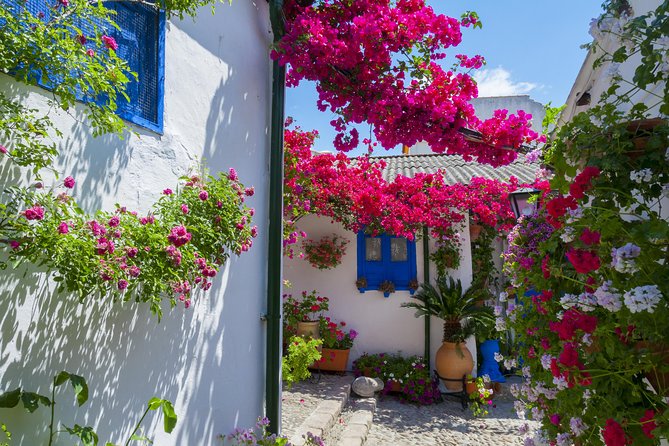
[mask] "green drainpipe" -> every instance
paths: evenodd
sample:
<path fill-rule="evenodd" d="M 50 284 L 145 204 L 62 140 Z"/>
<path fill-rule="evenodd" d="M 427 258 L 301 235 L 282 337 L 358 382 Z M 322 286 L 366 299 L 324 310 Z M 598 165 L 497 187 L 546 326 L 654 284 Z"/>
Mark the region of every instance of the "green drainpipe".
<path fill-rule="evenodd" d="M 283 142 L 285 87 L 286 66 L 279 66 L 278 61 L 273 61 L 273 67 L 270 136 L 271 141 L 269 195 L 269 232 L 267 292 L 267 310 L 266 375 L 265 394 L 266 416 L 270 420 L 269 431 L 278 434 L 280 427 L 281 373 L 281 307 L 282 243 L 283 179 L 283 169 L 284 165 Z M 270 0 L 270 18 L 275 42 L 281 38 L 285 31 L 282 9 L 284 0 Z"/>
<path fill-rule="evenodd" d="M 430 273 L 429 250 L 429 242 L 428 235 L 429 237 L 428 227 L 423 227 L 423 253 L 424 283 L 430 283 Z M 431 353 L 430 350 L 430 316 L 426 315 L 424 320 L 425 334 L 424 359 L 429 370 Z"/>

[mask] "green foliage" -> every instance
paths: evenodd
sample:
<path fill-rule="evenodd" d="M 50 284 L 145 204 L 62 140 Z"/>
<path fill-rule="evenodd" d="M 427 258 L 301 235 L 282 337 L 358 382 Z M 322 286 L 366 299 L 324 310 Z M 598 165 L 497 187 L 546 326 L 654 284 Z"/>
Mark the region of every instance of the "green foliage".
<path fill-rule="evenodd" d="M 58 291 L 76 293 L 81 301 L 94 294 L 111 295 L 113 300 L 148 302 L 152 311 L 160 317 L 162 299 L 167 298 L 173 307 L 179 300 L 190 301 L 191 286 L 198 284 L 207 290 L 209 280 L 232 252 L 239 254 L 250 246 L 255 229 L 250 228 L 252 211 L 243 204 L 244 188 L 235 180 L 231 180 L 228 175 L 221 174 L 217 177 L 183 177 L 187 185 L 172 194 L 162 196 L 148 215 L 141 218 L 119 206 L 114 213 L 99 211 L 91 216 L 87 214 L 64 192 L 56 196 L 55 191 L 10 188 L 11 200 L 5 205 L 0 204 L 0 232 L 5 243 L 15 244 L 7 259 L 0 266 L 11 264 L 15 267 L 22 262 L 32 262 L 54 271 L 54 281 L 58 283 Z M 175 228 L 183 226 L 191 238 L 178 247 L 168 240 Z M 28 220 L 26 210 L 37 206 L 43 209 L 43 219 Z"/>
<path fill-rule="evenodd" d="M 10 442 L 12 437 L 11 432 L 9 431 L 4 423 L 0 422 L 0 431 L 4 434 L 6 441 L 3 441 L 0 445 L 1 446 L 10 446 L 9 440 Z"/>
<path fill-rule="evenodd" d="M 69 381 L 74 391 L 77 403 L 80 407 L 87 402 L 88 396 L 88 385 L 83 377 L 64 371 L 62 371 L 53 377 L 51 398 L 32 392 L 27 392 L 19 388 L 0 394 L 0 408 L 15 408 L 21 401 L 24 407 L 29 413 L 33 413 L 40 405 L 51 408 L 51 413 L 49 425 L 49 446 L 53 443 L 55 436 L 60 432 L 66 432 L 73 436 L 78 438 L 83 446 L 98 446 L 98 436 L 92 427 L 75 424 L 72 428 L 64 425 L 62 430 L 54 431 L 56 401 L 55 396 L 56 388 Z M 126 446 L 132 441 L 152 442 L 146 437 L 136 435 L 145 417 L 150 410 L 162 409 L 164 421 L 164 432 L 171 433 L 177 423 L 177 416 L 170 401 L 153 397 L 148 403 L 145 411 L 129 437 L 125 443 Z M 0 427 L 7 439 L 11 441 L 11 434 L 3 423 Z M 107 442 L 105 446 L 116 446 L 112 443 Z M 1 446 L 8 446 L 7 442 L 0 445 Z"/>
<path fill-rule="evenodd" d="M 491 308 L 476 305 L 475 299 L 463 293 L 461 281 L 443 276 L 438 278 L 436 287 L 425 282 L 413 297 L 419 302 L 402 303 L 401 307 L 410 308 L 416 310 L 416 316 L 435 316 L 444 320 L 444 342 L 462 342 L 474 333 L 476 325 L 493 319 Z"/>
<path fill-rule="evenodd" d="M 282 359 L 282 376 L 289 389 L 295 383 L 303 380 L 309 378 L 311 374 L 308 368 L 322 357 L 319 347 L 323 344 L 321 339 L 307 339 L 297 336 L 292 336 L 288 343 L 287 354 Z"/>
<path fill-rule="evenodd" d="M 430 253 L 430 258 L 434 263 L 436 267 L 438 277 L 445 277 L 447 269 L 457 270 L 459 268 L 461 260 L 460 247 L 458 240 L 454 237 L 448 237 L 439 241 L 437 248 L 434 252 Z"/>
<path fill-rule="evenodd" d="M 469 394 L 469 400 L 470 398 L 469 407 L 472 413 L 476 417 L 484 417 L 488 415 L 490 410 L 493 406 L 492 399 L 494 392 L 492 388 L 492 383 L 488 380 L 486 381 L 484 377 L 471 378 L 472 382 L 476 384 L 476 390 Z"/>

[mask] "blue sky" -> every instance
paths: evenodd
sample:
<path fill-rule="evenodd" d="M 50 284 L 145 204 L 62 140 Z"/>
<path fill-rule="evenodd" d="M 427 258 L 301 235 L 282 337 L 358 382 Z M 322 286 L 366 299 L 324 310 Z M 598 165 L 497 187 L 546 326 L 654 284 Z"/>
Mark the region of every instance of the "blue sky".
<path fill-rule="evenodd" d="M 481 54 L 486 58 L 487 64 L 481 71 L 479 81 L 480 96 L 520 94 L 529 94 L 531 98 L 542 103 L 552 102 L 554 106 L 564 103 L 586 54 L 579 46 L 591 41 L 588 31 L 590 20 L 600 14 L 602 4 L 595 0 L 528 1 L 514 0 L 474 0 L 468 1 L 426 0 L 438 12 L 457 17 L 467 10 L 472 10 L 478 13 L 483 23 L 483 29 L 464 29 L 462 43 L 454 51 L 470 55 Z M 318 150 L 332 150 L 332 141 L 335 134 L 328 122 L 334 118 L 332 113 L 318 111 L 316 107 L 316 92 L 312 83 L 305 83 L 296 88 L 287 88 L 286 115 L 292 116 L 304 130 L 317 129 L 321 135 L 314 146 Z M 386 150 L 376 149 L 375 155 L 382 155 Z M 368 135 L 368 129 L 361 131 L 361 135 Z M 352 154 L 362 153 L 356 149 Z"/>

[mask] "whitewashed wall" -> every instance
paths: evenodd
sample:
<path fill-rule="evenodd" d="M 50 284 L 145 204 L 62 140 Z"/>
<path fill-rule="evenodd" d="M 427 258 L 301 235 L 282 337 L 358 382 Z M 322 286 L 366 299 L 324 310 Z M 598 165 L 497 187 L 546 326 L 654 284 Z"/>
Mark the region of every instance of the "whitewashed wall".
<path fill-rule="evenodd" d="M 91 389 L 89 403 L 77 410 L 70 389 L 64 386 L 57 393 L 56 418 L 66 424 L 94 425 L 102 441 L 123 442 L 151 397 L 158 396 L 173 400 L 180 420 L 171 436 L 162 432 L 162 417 L 151 414 L 143 432 L 153 433 L 156 446 L 217 444 L 216 435 L 229 433 L 235 426 L 248 427 L 263 413 L 265 326 L 259 317 L 265 310 L 268 212 L 268 133 L 271 69 L 268 50 L 271 39 L 267 2 L 236 1 L 217 6 L 215 16 L 205 7 L 196 20 L 172 20 L 167 24 L 164 136 L 137 127 L 140 136 L 129 136 L 123 141 L 111 136 L 93 139 L 87 129 L 63 113 L 54 118 L 66 135 L 60 145 L 59 171 L 78 179 L 74 193 L 88 212 L 100 208 L 111 210 L 115 202 L 145 212 L 165 187 L 175 187 L 178 177 L 204 160 L 213 173 L 235 167 L 246 186 L 255 185 L 256 194 L 248 201 L 257 211 L 255 218 L 260 234 L 249 254 L 232 258 L 217 277 L 213 288 L 190 309 L 167 309 L 160 325 L 145 305 L 130 303 L 113 305 L 104 297 L 79 305 L 73 296 L 56 295 L 44 274 L 31 270 L 5 271 L 0 274 L 0 352 L 0 391 L 20 386 L 48 395 L 51 377 L 62 369 L 85 376 Z M 34 414 L 0 409 L 0 419 L 12 430 L 15 445 L 46 444 L 47 409 L 40 409 Z M 0 75 L 0 89 L 23 92 L 26 104 L 43 107 L 47 96 L 43 90 L 17 87 L 10 78 Z M 6 164 L 0 164 L 2 182 L 31 179 Z M 56 444 L 74 444 L 65 433 Z M 82 117 L 80 107 L 74 113 Z"/>
<path fill-rule="evenodd" d="M 566 106 L 560 117 L 560 122 L 568 122 L 577 114 L 596 104 L 601 96 L 611 86 L 611 78 L 608 73 L 611 63 L 601 65 L 598 69 L 593 69 L 593 63 L 603 53 L 600 49 L 596 52 L 590 51 L 586 57 L 568 97 L 566 102 Z M 623 104 L 622 109 L 628 111 L 632 104 L 641 103 L 651 106 L 658 103 L 658 98 L 663 96 L 663 85 L 649 86 L 648 91 L 640 91 L 631 97 L 631 104 Z M 658 0 L 630 0 L 629 3 L 632 8 L 635 17 L 646 14 L 656 9 L 662 2 Z M 627 81 L 632 81 L 635 70 L 642 60 L 640 54 L 635 54 L 618 67 L 619 74 Z M 612 53 L 619 48 L 620 42 L 613 39 L 611 33 L 604 33 L 599 45 L 606 51 Z M 577 106 L 576 102 L 584 92 L 589 92 L 591 97 L 590 105 Z M 657 116 L 659 112 L 659 105 L 650 110 L 649 116 Z"/>
<path fill-rule="evenodd" d="M 355 329 L 359 334 L 353 345 L 348 366 L 349 370 L 353 361 L 364 353 L 379 353 L 384 352 L 395 353 L 399 351 L 404 355 L 424 355 L 424 319 L 414 317 L 414 311 L 400 307 L 402 303 L 409 302 L 411 298 L 409 291 L 396 291 L 386 299 L 381 291 L 367 291 L 361 294 L 354 284 L 357 278 L 357 251 L 356 234 L 346 230 L 338 223 L 333 223 L 327 218 L 315 216 L 308 216 L 299 221 L 299 228 L 307 233 L 309 238 L 314 240 L 335 234 L 349 240 L 346 253 L 339 267 L 327 270 L 320 270 L 311 266 L 304 258 L 284 259 L 284 279 L 288 280 L 292 285 L 283 292 L 299 295 L 302 290 L 317 290 L 320 294 L 330 298 L 330 309 L 327 315 L 338 321 L 345 321 L 348 328 Z M 471 252 L 468 227 L 464 226 L 460 232 L 463 238 L 461 267 L 456 271 L 449 271 L 452 277 L 462 280 L 464 290 L 471 284 L 472 274 Z M 434 355 L 442 343 L 443 325 L 441 319 L 432 317 L 431 322 L 431 362 L 434 369 Z M 424 282 L 423 253 L 423 245 L 421 240 L 416 242 L 417 273 L 419 283 Z M 476 343 L 471 337 L 466 344 L 476 359 Z M 436 270 L 431 263 L 430 276 L 433 282 L 436 277 Z M 430 240 L 430 252 L 435 251 L 434 240 Z"/>

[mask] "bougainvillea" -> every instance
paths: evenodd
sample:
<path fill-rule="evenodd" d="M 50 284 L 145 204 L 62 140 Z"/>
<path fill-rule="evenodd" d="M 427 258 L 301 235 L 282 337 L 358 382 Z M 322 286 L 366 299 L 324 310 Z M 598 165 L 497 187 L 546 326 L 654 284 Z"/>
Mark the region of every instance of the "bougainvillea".
<path fill-rule="evenodd" d="M 458 47 L 462 39 L 461 26 L 480 26 L 477 15 L 467 12 L 461 20 L 438 14 L 422 0 L 360 0 L 353 2 L 344 0 L 318 1 L 312 6 L 301 7 L 296 0 L 286 3 L 287 30 L 272 55 L 281 64 L 290 64 L 287 81 L 288 86 L 295 86 L 304 80 L 317 81 L 318 106 L 321 111 L 329 110 L 339 116 L 330 122 L 338 133 L 334 142 L 335 149 L 347 151 L 359 146 L 359 133 L 349 124 L 367 122 L 372 126 L 376 139 L 386 150 L 402 143 L 411 146 L 420 141 L 426 141 L 434 151 L 457 154 L 495 165 L 507 164 L 516 158 L 516 148 L 540 138 L 530 127 L 531 116 L 521 111 L 511 115 L 507 110 L 497 110 L 491 118 L 484 121 L 477 118 L 470 100 L 478 96 L 476 83 L 469 73 L 483 65 L 484 59 L 480 56 L 469 57 L 462 54 L 453 54 L 454 66 L 447 70 L 439 62 L 446 58 L 446 49 Z M 467 138 L 461 129 L 480 131 L 481 139 Z"/>
<path fill-rule="evenodd" d="M 100 211 L 92 215 L 85 214 L 66 191 L 74 186 L 74 179 L 67 177 L 61 190 L 11 188 L 12 199 L 9 204 L 0 206 L 0 230 L 10 250 L 2 266 L 29 261 L 45 266 L 55 274 L 53 280 L 59 284 L 59 290 L 76 293 L 82 301 L 94 294 L 108 295 L 113 300 L 136 300 L 150 303 L 152 311 L 160 316 L 162 298 L 167 298 L 172 306 L 181 300 L 188 308 L 195 289 L 208 290 L 220 267 L 232 253 L 240 254 L 250 248 L 258 230 L 250 225 L 253 211 L 244 205 L 246 190 L 236 179 L 236 173 L 231 169 L 229 175 L 185 177 L 183 186 L 174 192 L 167 189 L 148 214 L 141 216 L 120 206 L 113 212 Z"/>
<path fill-rule="evenodd" d="M 313 154 L 310 149 L 317 134 L 288 128 L 285 132 L 285 154 L 284 210 L 285 222 L 284 244 L 291 255 L 290 247 L 305 235 L 297 231 L 295 223 L 299 218 L 311 213 L 329 217 L 343 225 L 346 229 L 356 232 L 365 227 L 366 231 L 375 234 L 383 232 L 412 239 L 426 226 L 430 228 L 432 236 L 443 241 L 454 238 L 453 225 L 463 221 L 469 212 L 473 222 L 501 229 L 509 229 L 513 218 L 507 194 L 521 186 L 513 176 L 507 184 L 496 180 L 474 177 L 469 184 L 446 185 L 442 171 L 431 174 L 418 173 L 412 178 L 400 175 L 393 181 L 384 180 L 382 173 L 386 162 L 366 155 L 352 159 L 341 153 L 329 153 Z M 534 186 L 546 188 L 548 183 L 538 181 Z"/>
<path fill-rule="evenodd" d="M 513 283 L 507 291 L 517 299 L 498 320 L 499 328 L 512 327 L 518 338 L 518 355 L 523 361 L 524 383 L 515 387 L 518 412 L 542 423 L 542 431 L 535 439 L 527 438 L 525 444 L 579 444 L 616 446 L 657 444 L 669 434 L 667 399 L 669 392 L 669 338 L 666 323 L 669 318 L 669 266 L 667 255 L 669 244 L 669 224 L 665 208 L 669 189 L 669 164 L 666 159 L 669 128 L 665 119 L 654 119 L 658 110 L 669 110 L 666 81 L 669 72 L 661 62 L 667 51 L 666 30 L 669 23 L 669 5 L 666 1 L 647 15 L 631 18 L 625 2 L 609 2 L 607 12 L 594 22 L 595 36 L 593 51 L 600 56 L 595 67 L 606 64 L 614 68 L 638 52 L 642 58 L 630 60 L 634 77 L 623 81 L 617 73 L 601 98 L 587 112 L 579 114 L 557 131 L 544 157 L 557 170 L 551 184 L 557 195 L 544 195 L 537 213 L 520 221 L 512 233 L 518 234 L 518 243 L 507 252 L 505 269 L 512 273 Z M 666 94 L 655 105 L 631 102 L 648 94 L 654 81 Z M 609 35 L 612 48 L 602 46 L 602 34 Z"/>

